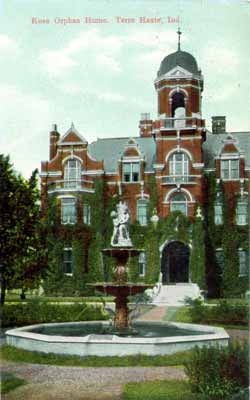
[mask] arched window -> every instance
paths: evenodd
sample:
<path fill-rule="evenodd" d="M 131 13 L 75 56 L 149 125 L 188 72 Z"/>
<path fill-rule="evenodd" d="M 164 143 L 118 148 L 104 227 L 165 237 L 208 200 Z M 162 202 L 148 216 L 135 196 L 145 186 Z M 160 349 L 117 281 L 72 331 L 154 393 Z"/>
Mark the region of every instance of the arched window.
<path fill-rule="evenodd" d="M 176 193 L 172 198 L 170 204 L 170 210 L 171 212 L 178 211 L 182 212 L 185 215 L 187 215 L 187 200 L 186 196 L 182 193 Z"/>
<path fill-rule="evenodd" d="M 186 182 L 188 178 L 189 172 L 189 159 L 187 155 L 183 152 L 175 152 L 170 156 L 169 163 L 169 174 L 171 178 L 171 181 L 178 182 Z"/>
<path fill-rule="evenodd" d="M 186 113 L 185 108 L 185 98 L 184 94 L 180 92 L 175 92 L 177 93 L 174 93 L 171 99 L 172 99 L 172 117 L 177 118 L 178 118 L 179 111 L 178 113 L 177 110 L 181 108 L 183 110 L 182 112 L 182 116 L 184 113 L 184 118 Z"/>
<path fill-rule="evenodd" d="M 147 225 L 147 200 L 143 199 L 139 199 L 137 203 L 137 219 L 140 225 Z"/>
<path fill-rule="evenodd" d="M 248 203 L 247 199 L 243 198 L 242 198 L 238 200 L 236 210 L 236 224 L 239 225 L 247 225 L 248 223 Z"/>
<path fill-rule="evenodd" d="M 78 188 L 80 187 L 81 177 L 81 162 L 76 159 L 70 159 L 65 163 L 64 170 L 64 187 L 67 188 Z"/>

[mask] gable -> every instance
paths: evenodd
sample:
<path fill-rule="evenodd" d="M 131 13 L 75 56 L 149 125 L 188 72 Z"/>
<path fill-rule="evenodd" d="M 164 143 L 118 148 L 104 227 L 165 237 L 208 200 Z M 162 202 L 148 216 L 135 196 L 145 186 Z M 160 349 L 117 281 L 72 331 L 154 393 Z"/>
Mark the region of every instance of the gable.
<path fill-rule="evenodd" d="M 230 143 L 226 143 L 222 149 L 221 153 L 239 153 L 239 151 L 235 145 L 236 144 Z"/>
<path fill-rule="evenodd" d="M 86 139 L 82 137 L 82 136 L 76 129 L 73 124 L 72 124 L 71 128 L 66 132 L 60 140 L 58 144 L 59 146 L 62 145 L 69 145 L 76 144 L 81 145 L 85 144 L 86 146 L 87 142 Z"/>

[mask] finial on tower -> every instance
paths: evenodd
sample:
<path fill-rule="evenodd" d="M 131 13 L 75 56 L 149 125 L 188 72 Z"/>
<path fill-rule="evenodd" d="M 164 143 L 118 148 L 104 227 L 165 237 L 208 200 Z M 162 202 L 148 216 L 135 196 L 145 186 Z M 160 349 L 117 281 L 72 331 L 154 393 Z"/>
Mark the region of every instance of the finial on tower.
<path fill-rule="evenodd" d="M 178 51 L 180 51 L 180 37 L 182 33 L 180 30 L 180 27 L 178 27 L 178 32 L 177 30 L 178 38 Z"/>

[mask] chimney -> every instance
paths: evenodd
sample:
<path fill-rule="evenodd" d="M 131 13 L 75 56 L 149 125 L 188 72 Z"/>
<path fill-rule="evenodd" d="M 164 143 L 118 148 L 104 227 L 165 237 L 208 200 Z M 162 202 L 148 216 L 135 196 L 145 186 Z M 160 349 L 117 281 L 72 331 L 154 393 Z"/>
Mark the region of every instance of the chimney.
<path fill-rule="evenodd" d="M 143 137 L 151 137 L 152 135 L 152 128 L 153 122 L 150 118 L 150 113 L 141 113 L 140 124 L 139 122 L 140 136 Z"/>
<path fill-rule="evenodd" d="M 56 124 L 52 124 L 52 129 L 50 133 L 50 160 L 54 158 L 57 152 L 57 143 L 60 137 L 60 135 L 57 131 L 57 126 Z"/>
<path fill-rule="evenodd" d="M 212 119 L 212 133 L 214 134 L 218 134 L 225 133 L 226 131 L 226 117 L 224 116 L 213 116 Z"/>

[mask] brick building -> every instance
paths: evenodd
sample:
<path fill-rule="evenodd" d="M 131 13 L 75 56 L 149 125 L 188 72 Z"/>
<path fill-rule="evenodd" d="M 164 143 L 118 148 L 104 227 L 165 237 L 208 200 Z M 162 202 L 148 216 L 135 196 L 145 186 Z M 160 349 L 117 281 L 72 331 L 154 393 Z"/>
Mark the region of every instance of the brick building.
<path fill-rule="evenodd" d="M 191 221 L 191 225 L 202 215 L 209 214 L 210 196 L 208 185 L 209 177 L 214 176 L 215 188 L 213 193 L 212 216 L 210 222 L 218 232 L 222 232 L 222 228 L 225 223 L 225 200 L 230 210 L 229 225 L 236 230 L 239 237 L 237 248 L 236 276 L 247 280 L 249 258 L 248 253 L 249 195 L 250 155 L 250 132 L 227 132 L 225 116 L 215 116 L 212 120 L 212 132 L 207 131 L 202 113 L 203 76 L 194 57 L 187 52 L 181 50 L 179 42 L 177 51 L 165 57 L 162 61 L 154 83 L 157 97 L 158 117 L 153 121 L 148 113 L 142 114 L 139 123 L 139 136 L 101 139 L 89 144 L 73 125 L 65 133 L 60 135 L 55 124 L 50 133 L 50 161 L 42 162 L 41 173 L 42 210 L 44 217 L 48 212 L 50 198 L 56 199 L 57 215 L 57 223 L 63 227 L 76 226 L 88 229 L 92 223 L 93 207 L 99 206 L 88 200 L 95 194 L 95 180 L 102 181 L 105 185 L 105 199 L 118 197 L 127 202 L 130 210 L 132 224 L 136 223 L 145 228 L 151 223 L 147 207 L 153 194 L 150 190 L 150 180 L 154 179 L 157 198 L 153 214 L 156 220 L 168 219 L 170 215 L 184 215 Z M 191 245 L 167 236 L 164 241 L 159 244 L 160 266 L 165 284 L 192 280 L 192 273 L 190 269 Z M 222 280 L 226 251 L 219 239 L 213 246 L 214 260 Z M 74 263 L 71 243 L 63 247 L 62 270 L 69 275 L 74 274 Z M 139 261 L 140 276 L 145 275 L 147 254 L 142 254 Z M 205 270 L 209 275 L 209 262 L 205 261 Z M 204 224 L 204 235 L 207 236 L 208 225 Z M 211 257 L 205 248 L 206 258 Z"/>

